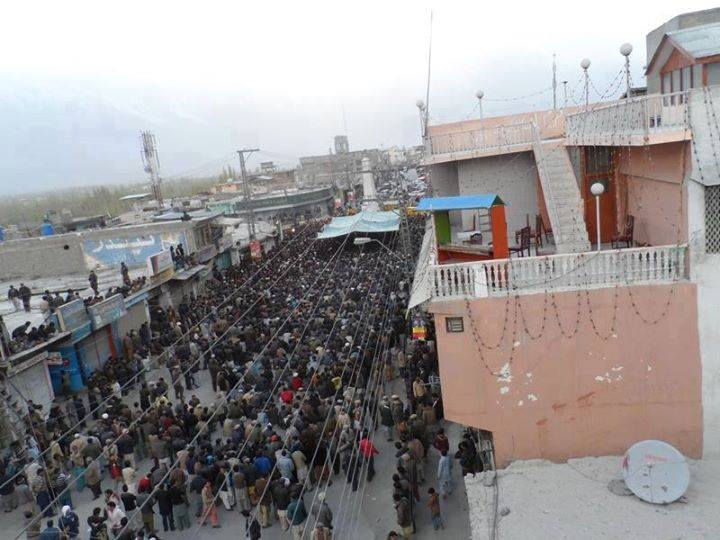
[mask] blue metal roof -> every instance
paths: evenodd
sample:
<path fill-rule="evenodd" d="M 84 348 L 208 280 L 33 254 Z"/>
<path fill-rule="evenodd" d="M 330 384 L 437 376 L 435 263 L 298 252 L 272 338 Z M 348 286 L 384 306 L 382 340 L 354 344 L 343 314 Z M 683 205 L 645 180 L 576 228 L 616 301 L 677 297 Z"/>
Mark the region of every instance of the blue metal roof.
<path fill-rule="evenodd" d="M 438 211 L 489 208 L 496 205 L 506 205 L 497 194 L 480 194 L 474 195 L 459 196 L 422 198 L 416 208 L 419 211 Z"/>

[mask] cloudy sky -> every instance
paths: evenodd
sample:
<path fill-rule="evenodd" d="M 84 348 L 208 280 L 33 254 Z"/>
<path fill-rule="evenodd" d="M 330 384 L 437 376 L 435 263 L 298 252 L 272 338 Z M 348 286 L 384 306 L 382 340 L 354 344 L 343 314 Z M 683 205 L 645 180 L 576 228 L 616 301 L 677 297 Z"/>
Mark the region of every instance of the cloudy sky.
<path fill-rule="evenodd" d="M 129 0 L 121 2 L 26 0 L 5 5 L 0 23 L 0 183 L 8 194 L 84 185 L 142 181 L 138 132 L 154 130 L 159 146 L 163 176 L 212 173 L 233 162 L 235 148 L 255 145 L 264 151 L 254 158 L 291 165 L 300 155 L 327 153 L 335 134 L 347 132 L 352 148 L 419 144 L 416 100 L 425 95 L 430 9 L 434 14 L 430 113 L 432 123 L 476 116 L 475 90 L 485 91 L 484 114 L 503 114 L 550 106 L 552 53 L 557 55 L 558 81 L 567 80 L 572 99 L 581 99 L 579 61 L 586 56 L 592 60 L 590 71 L 595 88 L 602 93 L 623 66 L 618 48 L 625 41 L 633 43 L 633 80 L 642 85 L 646 33 L 680 12 L 713 7 L 712 2 L 695 0 L 642 2 L 612 1 L 586 3 L 519 1 L 496 2 L 414 1 L 255 2 L 206 0 L 202 2 Z"/>

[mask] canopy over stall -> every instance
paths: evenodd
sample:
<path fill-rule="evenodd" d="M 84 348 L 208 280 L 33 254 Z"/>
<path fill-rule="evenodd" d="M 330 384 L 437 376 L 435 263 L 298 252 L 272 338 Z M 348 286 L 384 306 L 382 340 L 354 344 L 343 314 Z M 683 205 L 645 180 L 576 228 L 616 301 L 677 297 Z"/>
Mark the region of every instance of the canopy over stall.
<path fill-rule="evenodd" d="M 323 239 L 332 238 L 358 232 L 365 233 L 388 232 L 397 231 L 399 228 L 399 215 L 395 212 L 363 211 L 359 213 L 351 216 L 342 216 L 333 218 L 331 222 L 326 225 L 318 235 L 318 239 Z"/>
<path fill-rule="evenodd" d="M 417 211 L 424 211 L 432 213 L 438 252 L 438 262 L 445 263 L 489 259 L 503 259 L 509 256 L 507 237 L 507 226 L 505 214 L 505 203 L 497 194 L 479 194 L 475 195 L 422 198 L 416 208 Z M 452 231 L 449 211 L 462 211 L 464 210 L 485 210 L 483 217 L 487 220 L 479 230 L 465 231 Z"/>

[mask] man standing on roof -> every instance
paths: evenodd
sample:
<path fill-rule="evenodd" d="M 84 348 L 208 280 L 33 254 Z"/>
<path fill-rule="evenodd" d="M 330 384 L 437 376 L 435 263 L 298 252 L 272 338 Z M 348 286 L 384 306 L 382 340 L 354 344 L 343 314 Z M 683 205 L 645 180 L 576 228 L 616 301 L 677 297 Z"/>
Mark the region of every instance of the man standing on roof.
<path fill-rule="evenodd" d="M 8 291 L 8 296 L 7 294 L 8 299 L 12 302 L 15 312 L 20 311 L 22 307 L 22 303 L 20 297 L 20 292 L 12 284 Z"/>
<path fill-rule="evenodd" d="M 97 297 L 98 294 L 98 280 L 97 276 L 94 271 L 95 270 L 91 270 L 88 279 L 90 286 L 94 292 Z"/>
<path fill-rule="evenodd" d="M 30 312 L 31 308 L 30 309 L 31 290 L 22 282 L 19 289 L 19 295 L 22 301 L 23 307 L 25 312 Z"/>

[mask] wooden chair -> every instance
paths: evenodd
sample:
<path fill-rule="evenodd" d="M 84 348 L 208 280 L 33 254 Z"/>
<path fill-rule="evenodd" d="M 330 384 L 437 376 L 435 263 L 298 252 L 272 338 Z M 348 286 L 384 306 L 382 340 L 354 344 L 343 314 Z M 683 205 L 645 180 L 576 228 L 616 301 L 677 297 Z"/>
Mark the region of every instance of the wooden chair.
<path fill-rule="evenodd" d="M 536 215 L 535 231 L 532 232 L 531 236 L 531 240 L 535 243 L 536 249 L 543 246 L 543 237 L 542 239 L 544 227 L 543 221 L 541 215 Z"/>
<path fill-rule="evenodd" d="M 527 251 L 528 256 L 531 256 L 531 242 L 532 232 L 530 227 L 526 226 L 516 232 L 516 242 L 520 241 L 515 245 L 509 246 L 510 258 L 513 253 L 518 253 L 522 257 L 524 256 L 524 252 Z"/>
<path fill-rule="evenodd" d="M 621 243 L 625 243 L 628 248 L 632 247 L 634 243 L 634 216 L 628 214 L 626 221 L 623 231 L 616 234 L 612 239 L 612 248 L 616 248 L 619 249 Z"/>

